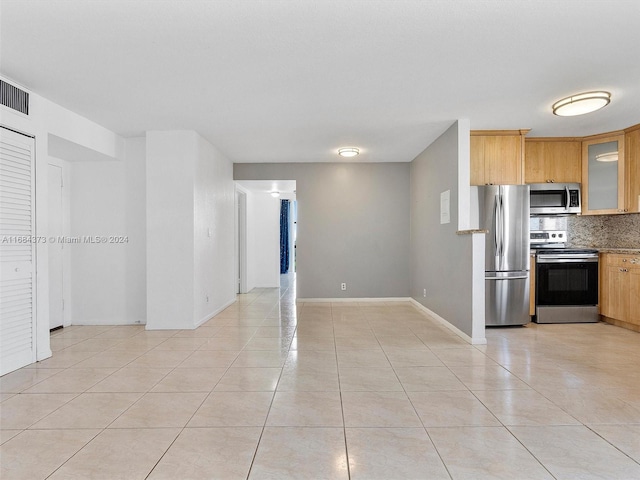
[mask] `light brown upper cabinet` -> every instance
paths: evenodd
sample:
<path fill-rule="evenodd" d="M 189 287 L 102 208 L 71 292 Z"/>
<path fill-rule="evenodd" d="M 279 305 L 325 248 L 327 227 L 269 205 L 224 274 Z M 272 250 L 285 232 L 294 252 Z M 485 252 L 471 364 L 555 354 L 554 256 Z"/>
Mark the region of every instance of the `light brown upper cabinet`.
<path fill-rule="evenodd" d="M 472 185 L 515 184 L 524 184 L 524 178 L 524 137 L 529 130 L 514 130 L 504 131 L 471 131 L 470 157 L 471 169 L 470 176 Z"/>
<path fill-rule="evenodd" d="M 581 183 L 582 169 L 581 143 L 580 139 L 557 137 L 559 138 L 526 138 L 525 143 L 525 183 Z"/>
<path fill-rule="evenodd" d="M 582 214 L 602 214 L 625 213 L 627 209 L 625 203 L 625 143 L 624 132 L 617 132 L 613 133 L 584 138 L 582 144 L 582 177 L 583 181 Z"/>
<path fill-rule="evenodd" d="M 626 206 L 628 211 L 637 213 L 640 212 L 640 123 L 625 130 L 625 164 L 626 168 L 625 175 Z"/>

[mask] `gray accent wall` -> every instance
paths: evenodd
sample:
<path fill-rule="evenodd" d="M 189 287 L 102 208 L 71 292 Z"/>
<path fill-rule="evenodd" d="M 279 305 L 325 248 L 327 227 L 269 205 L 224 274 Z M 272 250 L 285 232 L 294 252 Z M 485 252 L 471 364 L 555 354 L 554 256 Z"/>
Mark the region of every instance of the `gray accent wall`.
<path fill-rule="evenodd" d="M 464 150 L 468 151 L 461 139 L 469 134 L 467 123 L 463 129 L 457 121 L 411 163 L 411 245 L 410 254 L 411 276 L 411 297 L 472 338 L 484 337 L 484 320 L 481 332 L 474 332 L 473 315 L 480 315 L 478 302 L 483 303 L 483 280 L 473 268 L 484 270 L 474 255 L 474 235 L 458 235 L 459 205 L 460 192 L 459 175 L 465 161 Z M 440 224 L 440 194 L 450 189 L 450 223 Z M 468 199 L 470 195 L 466 194 L 461 197 Z M 467 169 L 469 161 L 467 153 L 466 160 Z M 463 205 L 462 211 L 468 209 Z"/>
<path fill-rule="evenodd" d="M 255 164 L 234 164 L 234 180 L 296 180 L 298 213 L 297 233 L 297 298 L 356 298 L 409 297 L 409 187 L 410 163 L 301 163 Z M 339 285 L 347 282 L 347 290 L 342 292 Z"/>

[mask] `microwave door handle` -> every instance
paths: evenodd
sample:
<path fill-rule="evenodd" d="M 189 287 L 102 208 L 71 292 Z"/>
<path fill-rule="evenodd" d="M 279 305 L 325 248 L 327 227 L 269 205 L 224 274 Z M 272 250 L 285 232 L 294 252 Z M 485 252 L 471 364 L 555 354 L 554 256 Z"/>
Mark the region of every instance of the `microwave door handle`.
<path fill-rule="evenodd" d="M 565 209 L 568 213 L 570 206 L 571 201 L 570 198 L 570 191 L 568 186 L 565 186 L 566 196 L 566 202 Z"/>

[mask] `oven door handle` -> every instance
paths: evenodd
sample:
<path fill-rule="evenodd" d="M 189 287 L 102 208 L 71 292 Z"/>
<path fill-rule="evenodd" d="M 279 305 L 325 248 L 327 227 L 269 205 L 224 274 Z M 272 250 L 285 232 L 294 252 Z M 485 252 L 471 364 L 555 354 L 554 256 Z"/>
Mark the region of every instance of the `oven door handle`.
<path fill-rule="evenodd" d="M 584 257 L 574 258 L 566 256 L 558 255 L 559 256 L 551 255 L 546 255 L 544 256 L 538 256 L 537 263 L 542 263 L 546 264 L 551 263 L 598 263 L 598 257 Z"/>

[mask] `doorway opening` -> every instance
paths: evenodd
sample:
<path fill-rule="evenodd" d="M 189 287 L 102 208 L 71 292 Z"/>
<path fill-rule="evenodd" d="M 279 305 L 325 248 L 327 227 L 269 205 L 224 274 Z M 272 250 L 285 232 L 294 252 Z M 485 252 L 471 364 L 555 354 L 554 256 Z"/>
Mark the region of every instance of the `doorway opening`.
<path fill-rule="evenodd" d="M 49 331 L 64 327 L 64 271 L 63 248 L 64 244 L 61 240 L 64 232 L 63 225 L 63 171 L 60 165 L 48 164 L 48 233 L 49 237 L 48 248 L 49 288 Z"/>
<path fill-rule="evenodd" d="M 247 275 L 246 271 L 247 257 L 247 194 L 236 188 L 236 277 L 236 294 L 247 293 Z"/>
<path fill-rule="evenodd" d="M 236 181 L 237 225 L 237 247 L 238 293 L 247 293 L 256 288 L 281 288 L 281 275 L 290 275 L 295 283 L 297 223 L 296 181 L 273 181 Z"/>
<path fill-rule="evenodd" d="M 295 199 L 282 199 L 280 207 L 280 274 L 295 273 L 296 269 L 296 247 L 297 203 Z"/>

